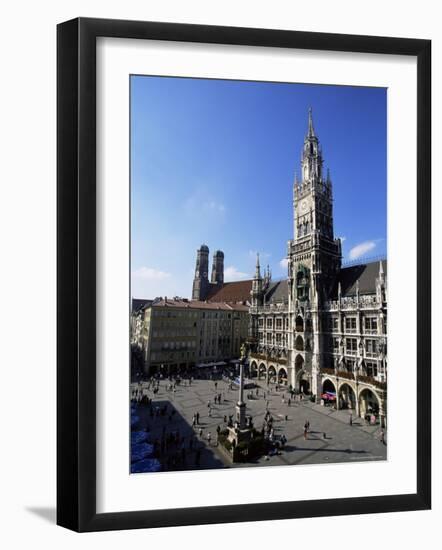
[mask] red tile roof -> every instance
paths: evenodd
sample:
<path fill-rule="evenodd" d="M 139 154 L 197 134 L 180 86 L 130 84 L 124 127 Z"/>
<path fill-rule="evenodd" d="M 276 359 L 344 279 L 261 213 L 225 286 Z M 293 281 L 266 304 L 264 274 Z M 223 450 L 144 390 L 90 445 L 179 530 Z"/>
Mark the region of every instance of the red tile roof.
<path fill-rule="evenodd" d="M 248 306 L 241 304 L 214 303 L 210 303 L 203 301 L 176 299 L 170 299 L 162 299 L 152 304 L 152 308 L 161 307 L 165 307 L 173 309 L 181 308 L 182 309 L 203 309 L 217 311 L 215 310 L 234 311 L 248 311 Z"/>
<path fill-rule="evenodd" d="M 252 280 L 245 280 L 243 281 L 227 282 L 220 287 L 212 289 L 207 297 L 207 301 L 213 303 L 223 302 L 233 304 L 246 303 L 250 302 L 250 294 L 252 287 Z"/>

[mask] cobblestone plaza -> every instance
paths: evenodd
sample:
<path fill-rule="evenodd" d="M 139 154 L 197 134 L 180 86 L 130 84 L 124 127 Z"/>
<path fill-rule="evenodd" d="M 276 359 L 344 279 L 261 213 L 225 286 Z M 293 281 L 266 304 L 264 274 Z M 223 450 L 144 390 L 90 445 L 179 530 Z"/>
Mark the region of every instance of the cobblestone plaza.
<path fill-rule="evenodd" d="M 289 401 L 289 395 L 286 387 L 256 383 L 254 388 L 245 391 L 247 411 L 257 429 L 261 429 L 267 407 L 274 419 L 274 440 L 278 442 L 283 434 L 286 439 L 285 445 L 276 452 L 270 453 L 250 462 L 232 464 L 217 445 L 217 427 L 226 428 L 225 418 L 234 415 L 238 392 L 237 387 L 226 380 L 193 379 L 190 385 L 188 380 L 184 380 L 173 389 L 168 379 L 162 379 L 155 394 L 148 382 L 131 384 L 131 396 L 148 396 L 150 404 L 136 403 L 134 410 L 137 419 L 132 429 L 148 432 L 150 443 L 156 442 L 156 456 L 161 464 L 161 470 L 178 470 L 254 466 L 269 466 L 347 462 L 360 462 L 387 459 L 386 444 L 381 441 L 382 433 L 379 425 L 369 425 L 363 419 L 350 417 L 351 410 L 336 410 L 331 406 L 315 404 L 305 397 L 295 396 Z M 179 435 L 178 441 L 161 449 L 160 442 L 171 435 Z M 221 393 L 221 404 L 214 404 L 214 398 Z M 309 425 L 308 435 L 304 438 L 304 427 L 307 421 Z M 193 418 L 199 412 L 199 423 L 193 426 Z M 165 415 L 159 412 L 165 408 Z"/>

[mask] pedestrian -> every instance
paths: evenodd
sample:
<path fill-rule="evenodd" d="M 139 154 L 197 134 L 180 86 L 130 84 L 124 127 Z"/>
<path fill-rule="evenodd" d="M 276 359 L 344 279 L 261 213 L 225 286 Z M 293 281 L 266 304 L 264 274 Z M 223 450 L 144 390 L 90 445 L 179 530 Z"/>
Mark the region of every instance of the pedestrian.
<path fill-rule="evenodd" d="M 381 430 L 380 435 L 380 439 L 381 443 L 385 445 L 385 435 L 384 430 Z"/>
<path fill-rule="evenodd" d="M 208 446 L 210 447 L 211 443 L 211 434 L 212 433 L 208 432 L 207 437 Z"/>
<path fill-rule="evenodd" d="M 307 430 L 308 429 L 304 428 L 304 440 L 307 440 Z"/>
<path fill-rule="evenodd" d="M 306 424 L 307 430 L 308 431 L 310 431 L 310 422 L 307 420 Z"/>
<path fill-rule="evenodd" d="M 203 434 L 203 430 L 201 427 L 199 430 L 199 436 L 201 439 Z"/>
<path fill-rule="evenodd" d="M 228 416 L 224 415 L 223 422 L 226 423 L 227 423 L 227 417 Z"/>
<path fill-rule="evenodd" d="M 200 416 L 198 411 L 196 414 L 196 423 L 198 426 L 199 422 L 199 420 Z"/>
<path fill-rule="evenodd" d="M 323 439 L 326 440 L 327 438 L 326 439 L 326 434 L 324 431 L 323 435 Z"/>
<path fill-rule="evenodd" d="M 209 406 L 208 415 L 210 418 L 211 416 L 211 409 Z"/>
<path fill-rule="evenodd" d="M 352 414 L 350 414 L 349 421 L 350 426 L 352 426 L 353 422 Z"/>

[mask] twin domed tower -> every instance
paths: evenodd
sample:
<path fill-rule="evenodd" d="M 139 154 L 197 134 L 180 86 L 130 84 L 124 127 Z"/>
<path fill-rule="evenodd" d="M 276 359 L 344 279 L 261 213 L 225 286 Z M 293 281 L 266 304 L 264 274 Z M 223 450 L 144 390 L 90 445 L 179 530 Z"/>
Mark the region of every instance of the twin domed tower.
<path fill-rule="evenodd" d="M 222 287 L 224 280 L 224 254 L 221 250 L 217 250 L 213 256 L 211 279 L 209 280 L 209 249 L 207 245 L 203 244 L 197 251 L 197 257 L 192 292 L 192 300 L 206 300 L 210 291 L 215 287 Z"/>

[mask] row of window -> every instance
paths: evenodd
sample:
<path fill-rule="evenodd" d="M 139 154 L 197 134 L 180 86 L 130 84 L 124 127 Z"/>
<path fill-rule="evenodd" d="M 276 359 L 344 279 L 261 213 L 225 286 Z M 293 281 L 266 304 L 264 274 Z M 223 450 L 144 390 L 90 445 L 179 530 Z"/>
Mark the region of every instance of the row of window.
<path fill-rule="evenodd" d="M 266 320 L 266 328 L 271 329 L 275 326 L 276 331 L 277 330 L 282 330 L 283 328 L 288 331 L 288 318 L 282 319 L 284 318 L 276 318 L 274 324 L 273 320 L 274 321 L 272 317 L 268 317 Z M 258 326 L 261 328 L 265 327 L 264 326 L 264 318 L 260 317 L 258 321 Z"/>
<path fill-rule="evenodd" d="M 376 334 L 378 331 L 378 317 L 367 317 L 369 316 L 363 318 L 363 323 L 364 331 L 369 334 Z M 357 320 L 356 316 L 345 316 L 344 322 L 345 332 L 350 333 L 356 333 L 357 329 Z M 328 319 L 328 329 L 332 332 L 340 332 L 339 322 L 339 318 L 335 316 Z"/>
<path fill-rule="evenodd" d="M 152 331 L 152 338 L 171 337 L 176 337 L 195 336 L 197 331 L 193 328 L 183 328 L 179 330 L 174 329 L 156 330 Z"/>
<path fill-rule="evenodd" d="M 279 333 L 266 333 L 260 332 L 259 331 L 258 336 L 260 343 L 264 343 L 264 338 L 266 338 L 267 345 L 268 344 L 287 345 L 287 337 L 285 334 Z"/>
<path fill-rule="evenodd" d="M 378 355 L 379 351 L 378 340 L 374 339 L 365 339 L 365 355 L 369 357 L 369 356 L 373 356 Z M 357 355 L 357 338 L 345 338 L 345 353 L 348 355 Z M 337 352 L 339 349 L 339 338 L 333 337 L 332 340 L 332 346 L 334 351 Z"/>
<path fill-rule="evenodd" d="M 196 348 L 196 341 L 166 341 L 164 342 L 156 342 L 152 343 L 151 350 L 177 350 L 188 349 L 188 350 Z"/>

